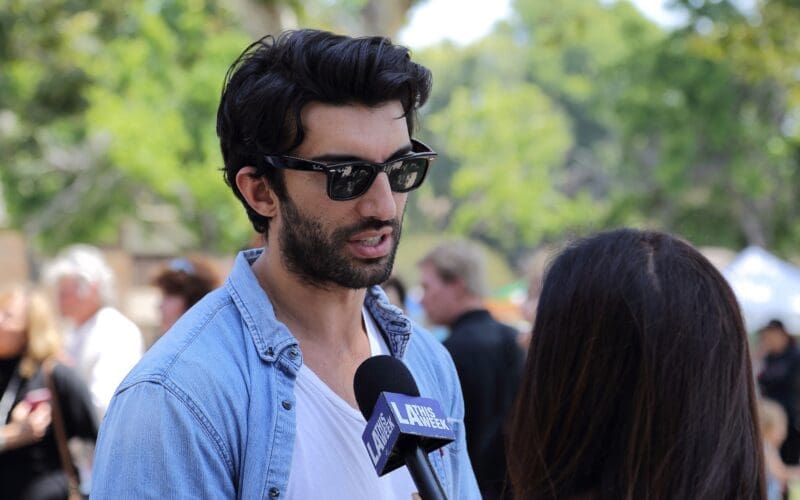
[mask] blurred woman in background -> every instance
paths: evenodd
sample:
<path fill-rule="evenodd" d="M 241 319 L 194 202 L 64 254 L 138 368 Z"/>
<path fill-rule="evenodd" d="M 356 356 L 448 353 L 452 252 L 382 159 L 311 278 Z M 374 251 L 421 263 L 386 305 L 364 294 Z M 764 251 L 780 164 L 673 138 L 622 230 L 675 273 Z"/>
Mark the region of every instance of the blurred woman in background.
<path fill-rule="evenodd" d="M 61 418 L 65 439 L 79 437 L 94 441 L 97 435 L 98 425 L 89 393 L 85 385 L 73 371 L 54 360 L 61 348 L 61 339 L 55 325 L 55 319 L 43 296 L 22 287 L 0 292 L 0 416 L 4 425 L 0 430 L 0 488 L 3 498 L 24 500 L 63 499 L 68 497 L 68 478 L 54 430 L 54 419 Z M 75 477 L 77 473 L 73 467 L 69 472 Z"/>
<path fill-rule="evenodd" d="M 663 233 L 625 229 L 602 233 L 571 245 L 556 258 L 546 276 L 540 296 L 528 358 L 511 423 L 508 451 L 509 471 L 513 490 L 520 499 L 761 499 L 766 495 L 762 448 L 757 425 L 755 393 L 746 335 L 736 299 L 720 273 L 691 245 Z"/>
<path fill-rule="evenodd" d="M 160 325 L 160 333 L 164 333 L 190 308 L 208 293 L 220 285 L 219 275 L 211 263 L 199 257 L 192 257 L 188 258 L 175 258 L 154 278 L 153 283 L 161 291 L 160 312 L 161 316 Z"/>

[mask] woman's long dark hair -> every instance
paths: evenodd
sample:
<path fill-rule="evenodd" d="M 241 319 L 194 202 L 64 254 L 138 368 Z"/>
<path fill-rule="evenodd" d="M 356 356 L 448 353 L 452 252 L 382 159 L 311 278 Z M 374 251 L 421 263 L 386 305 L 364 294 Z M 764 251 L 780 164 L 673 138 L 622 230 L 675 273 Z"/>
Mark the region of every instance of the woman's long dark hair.
<path fill-rule="evenodd" d="M 586 495 L 599 499 L 764 499 L 765 489 L 761 441 L 757 429 L 755 395 L 746 334 L 735 296 L 719 272 L 692 245 L 663 233 L 625 229 L 601 233 L 571 245 L 554 260 L 543 284 L 526 366 L 513 414 L 507 451 L 512 488 L 519 499 L 560 499 Z"/>

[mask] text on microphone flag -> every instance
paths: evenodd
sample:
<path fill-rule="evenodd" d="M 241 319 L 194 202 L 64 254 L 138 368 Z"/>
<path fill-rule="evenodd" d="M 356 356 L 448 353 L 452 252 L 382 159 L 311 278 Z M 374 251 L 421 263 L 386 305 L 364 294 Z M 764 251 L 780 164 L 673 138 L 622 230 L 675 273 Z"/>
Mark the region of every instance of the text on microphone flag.
<path fill-rule="evenodd" d="M 381 392 L 371 417 L 362 436 L 369 455 L 378 475 L 383 475 L 404 465 L 401 449 L 413 440 L 426 452 L 432 451 L 454 440 L 456 436 L 448 426 L 446 416 L 436 400 L 388 392 Z"/>

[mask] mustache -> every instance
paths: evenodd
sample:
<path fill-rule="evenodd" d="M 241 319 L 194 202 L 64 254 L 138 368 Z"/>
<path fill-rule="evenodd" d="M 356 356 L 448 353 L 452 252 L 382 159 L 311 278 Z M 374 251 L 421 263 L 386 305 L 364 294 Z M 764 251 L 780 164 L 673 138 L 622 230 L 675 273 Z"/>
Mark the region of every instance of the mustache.
<path fill-rule="evenodd" d="M 397 219 L 386 220 L 382 220 L 371 218 L 372 219 L 367 219 L 348 227 L 341 228 L 336 231 L 337 236 L 346 237 L 368 230 L 380 230 L 386 227 L 392 228 L 393 234 L 399 233 L 400 223 Z"/>

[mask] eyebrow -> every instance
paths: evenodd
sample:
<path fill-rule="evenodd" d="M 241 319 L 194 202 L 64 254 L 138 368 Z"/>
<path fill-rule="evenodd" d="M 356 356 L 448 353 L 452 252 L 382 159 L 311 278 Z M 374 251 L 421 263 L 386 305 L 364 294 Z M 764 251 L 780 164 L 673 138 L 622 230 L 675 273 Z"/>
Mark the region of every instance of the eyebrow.
<path fill-rule="evenodd" d="M 322 163 L 361 161 L 372 163 L 376 163 L 354 155 L 338 154 L 328 154 L 326 155 L 322 155 L 311 158 L 309 160 Z M 403 146 L 390 155 L 387 159 L 380 163 L 391 161 L 412 152 L 412 146 L 410 142 Z"/>

